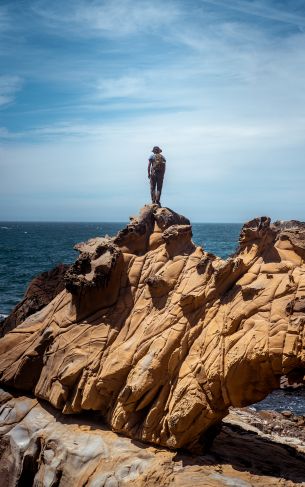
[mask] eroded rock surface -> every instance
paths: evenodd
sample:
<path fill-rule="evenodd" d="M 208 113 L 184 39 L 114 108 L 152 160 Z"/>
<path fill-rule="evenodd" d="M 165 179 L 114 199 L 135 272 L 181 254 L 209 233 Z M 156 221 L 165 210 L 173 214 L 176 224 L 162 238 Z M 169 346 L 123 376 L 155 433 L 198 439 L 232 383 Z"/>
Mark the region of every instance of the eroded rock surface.
<path fill-rule="evenodd" d="M 305 366 L 305 345 L 304 328 L 305 270 L 304 225 L 297 222 L 271 224 L 268 217 L 254 219 L 243 226 L 238 250 L 235 255 L 225 261 L 207 252 L 193 243 L 190 222 L 170 210 L 149 205 L 143 208 L 139 216 L 114 238 L 98 238 L 79 245 L 80 256 L 66 276 L 66 288 L 38 313 L 30 317 L 0 340 L 0 380 L 7 386 L 32 392 L 65 413 L 79 413 L 83 411 L 98 411 L 113 430 L 135 439 L 172 448 L 185 447 L 194 450 L 211 435 L 230 407 L 245 406 L 262 399 L 273 389 L 279 387 L 280 377 L 296 372 L 302 376 Z"/>
<path fill-rule="evenodd" d="M 204 456 L 195 456 L 154 447 L 122 437 L 110 431 L 99 421 L 87 416 L 64 416 L 49 405 L 31 397 L 19 396 L 0 390 L 0 473 L 1 485 L 8 487 L 51 487 L 122 487 L 126 486 L 141 487 L 171 486 L 180 487 L 258 487 L 279 486 L 288 487 L 305 485 L 304 460 L 305 443 L 301 440 L 293 446 L 286 445 L 285 438 L 277 437 L 273 439 L 252 425 L 255 421 L 258 426 L 267 423 L 261 413 L 258 417 L 251 411 L 232 411 L 226 420 L 209 454 Z"/>

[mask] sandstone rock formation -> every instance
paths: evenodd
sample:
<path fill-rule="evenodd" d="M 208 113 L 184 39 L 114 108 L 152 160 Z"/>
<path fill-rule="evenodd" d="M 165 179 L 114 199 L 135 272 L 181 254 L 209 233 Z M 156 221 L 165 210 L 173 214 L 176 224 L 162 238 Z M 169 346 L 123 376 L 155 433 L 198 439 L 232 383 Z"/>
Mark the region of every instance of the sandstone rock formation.
<path fill-rule="evenodd" d="M 0 389 L 0 478 L 2 487 L 85 487 L 154 487 L 158 486 L 193 487 L 266 487 L 277 486 L 290 487 L 304 485 L 304 476 L 305 444 L 304 437 L 293 439 L 269 433 L 268 425 L 273 427 L 274 415 L 269 420 L 268 413 L 257 413 L 247 410 L 235 410 L 228 416 L 208 455 L 196 456 L 150 446 L 120 436 L 110 431 L 102 424 L 90 415 L 64 416 L 49 405 L 29 396 L 16 396 Z M 290 421 L 277 418 L 276 425 Z M 267 429 L 267 433 L 260 431 Z"/>
<path fill-rule="evenodd" d="M 169 209 L 145 206 L 139 216 L 114 238 L 98 238 L 79 245 L 80 256 L 65 276 L 66 288 L 39 312 L 30 317 L 0 340 L 0 381 L 4 385 L 31 392 L 38 398 L 44 399 L 65 414 L 96 410 L 113 430 L 135 439 L 172 448 L 186 447 L 193 450 L 212 435 L 213 429 L 228 413 L 229 406 L 240 407 L 261 400 L 272 390 L 278 387 L 283 374 L 303 377 L 305 365 L 305 227 L 299 222 L 271 224 L 268 217 L 257 218 L 244 225 L 236 254 L 225 261 L 193 245 L 190 222 Z"/>

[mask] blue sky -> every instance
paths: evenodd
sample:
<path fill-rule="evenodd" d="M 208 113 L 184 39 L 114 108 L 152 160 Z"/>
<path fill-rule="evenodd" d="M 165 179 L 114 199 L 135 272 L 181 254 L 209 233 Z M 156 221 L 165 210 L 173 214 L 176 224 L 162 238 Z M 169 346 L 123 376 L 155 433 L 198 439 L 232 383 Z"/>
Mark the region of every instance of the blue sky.
<path fill-rule="evenodd" d="M 305 219 L 304 200 L 305 163 L 305 0 L 168 0 L 52 0 L 0 0 L 0 220 L 125 221 L 149 200 L 147 161 L 153 145 L 160 145 L 168 161 L 162 203 L 198 222 L 241 222 L 260 215 L 268 215 L 273 219 Z"/>

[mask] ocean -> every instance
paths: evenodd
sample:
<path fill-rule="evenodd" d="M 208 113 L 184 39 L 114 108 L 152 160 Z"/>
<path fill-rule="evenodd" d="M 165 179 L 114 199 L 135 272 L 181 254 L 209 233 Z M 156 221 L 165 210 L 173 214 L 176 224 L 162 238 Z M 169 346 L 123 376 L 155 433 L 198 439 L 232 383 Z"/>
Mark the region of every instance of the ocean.
<path fill-rule="evenodd" d="M 73 248 L 75 244 L 96 236 L 114 235 L 126 224 L 117 222 L 91 223 L 9 222 L 0 222 L 0 319 L 10 313 L 12 309 L 22 298 L 28 284 L 35 275 L 52 268 L 59 263 L 72 263 L 76 258 L 78 254 Z M 194 242 L 206 250 L 224 258 L 234 253 L 237 246 L 241 224 L 208 223 L 192 223 Z M 263 401 L 253 406 L 257 409 L 271 409 L 279 411 L 290 409 L 296 414 L 305 414 L 305 392 L 303 390 L 296 392 L 276 391 L 270 395 Z"/>
<path fill-rule="evenodd" d="M 127 224 L 125 223 L 112 222 L 96 223 L 73 223 L 27 222 L 0 222 L 0 315 L 7 315 L 22 298 L 28 284 L 35 275 L 52 268 L 60 263 L 73 263 L 78 254 L 73 248 L 75 244 L 93 237 L 106 235 L 113 236 Z M 241 227 L 241 224 L 195 223 L 193 227 L 193 239 L 195 243 L 202 246 L 208 251 L 225 258 L 234 252 L 236 248 Z"/>

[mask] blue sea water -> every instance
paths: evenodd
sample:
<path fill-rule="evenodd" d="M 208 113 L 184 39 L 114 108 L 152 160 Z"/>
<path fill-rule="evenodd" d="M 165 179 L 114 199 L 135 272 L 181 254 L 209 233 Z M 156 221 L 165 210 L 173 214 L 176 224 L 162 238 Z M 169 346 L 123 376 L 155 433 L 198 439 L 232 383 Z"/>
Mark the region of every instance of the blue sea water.
<path fill-rule="evenodd" d="M 22 297 L 28 284 L 35 275 L 52 268 L 59 263 L 72 263 L 76 258 L 78 254 L 73 248 L 76 243 L 87 240 L 90 238 L 107 234 L 113 236 L 127 224 L 123 223 L 71 223 L 29 222 L 0 222 L 0 315 L 7 315 Z M 220 224 L 194 223 L 193 228 L 193 239 L 195 243 L 202 246 L 208 251 L 225 258 L 235 251 L 241 226 L 240 224 Z"/>
<path fill-rule="evenodd" d="M 254 409 L 259 411 L 264 410 L 274 410 L 280 412 L 289 410 L 298 415 L 305 415 L 305 388 L 295 389 L 297 390 L 285 389 L 279 389 L 274 391 L 270 394 L 263 400 L 253 405 Z"/>

